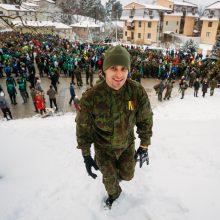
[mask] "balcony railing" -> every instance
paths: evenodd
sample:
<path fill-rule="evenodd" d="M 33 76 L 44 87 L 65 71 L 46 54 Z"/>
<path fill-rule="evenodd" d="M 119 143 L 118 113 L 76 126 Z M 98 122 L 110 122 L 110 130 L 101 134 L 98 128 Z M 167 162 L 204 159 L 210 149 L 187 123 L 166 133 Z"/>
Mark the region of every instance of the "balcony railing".
<path fill-rule="evenodd" d="M 134 30 L 136 28 L 133 26 L 127 26 L 127 30 Z"/>

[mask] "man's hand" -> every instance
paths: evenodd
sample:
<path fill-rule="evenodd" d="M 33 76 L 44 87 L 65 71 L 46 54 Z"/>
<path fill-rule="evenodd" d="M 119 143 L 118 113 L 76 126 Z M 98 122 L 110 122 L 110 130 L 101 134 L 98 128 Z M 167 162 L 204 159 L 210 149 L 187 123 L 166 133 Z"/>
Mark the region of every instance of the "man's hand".
<path fill-rule="evenodd" d="M 98 171 L 98 167 L 95 162 L 91 156 L 83 156 L 84 160 L 84 161 L 88 175 L 95 179 L 97 176 L 95 173 L 92 173 L 91 168 L 94 167 L 96 171 L 97 169 Z"/>
<path fill-rule="evenodd" d="M 135 154 L 135 159 L 136 163 L 138 161 L 140 162 L 139 166 L 140 164 L 140 169 L 145 161 L 146 161 L 147 165 L 149 165 L 148 149 L 148 146 L 145 146 L 141 145 L 138 149 Z"/>

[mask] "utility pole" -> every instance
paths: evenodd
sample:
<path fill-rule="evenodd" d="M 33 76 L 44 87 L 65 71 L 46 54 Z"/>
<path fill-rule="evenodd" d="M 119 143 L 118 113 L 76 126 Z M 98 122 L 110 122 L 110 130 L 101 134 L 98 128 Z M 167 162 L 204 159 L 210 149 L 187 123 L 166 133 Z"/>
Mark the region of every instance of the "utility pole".
<path fill-rule="evenodd" d="M 117 25 L 118 15 L 118 11 L 116 11 L 116 45 L 118 43 L 117 32 L 118 32 L 117 29 Z"/>

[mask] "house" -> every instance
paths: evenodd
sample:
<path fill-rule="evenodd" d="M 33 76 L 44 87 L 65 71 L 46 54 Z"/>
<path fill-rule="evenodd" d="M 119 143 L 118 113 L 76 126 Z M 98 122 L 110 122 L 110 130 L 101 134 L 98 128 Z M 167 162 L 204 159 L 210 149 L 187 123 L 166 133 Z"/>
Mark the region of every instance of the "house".
<path fill-rule="evenodd" d="M 75 32 L 79 39 L 84 40 L 92 40 L 93 36 L 93 35 L 97 35 L 99 34 L 101 30 L 101 26 L 93 21 L 87 20 L 85 20 L 83 21 L 69 25 L 72 27 L 72 31 Z"/>
<path fill-rule="evenodd" d="M 73 34 L 72 29 L 71 27 L 65 24 L 59 22 L 45 21 L 28 21 L 23 23 L 20 21 L 15 21 L 12 23 L 14 23 L 16 30 L 23 33 L 30 32 L 36 32 L 46 34 L 55 34 L 60 36 L 58 37 L 72 39 Z"/>
<path fill-rule="evenodd" d="M 171 11 L 171 9 L 163 6 L 155 5 L 139 4 L 141 3 L 132 2 L 125 6 L 124 6 L 121 18 L 121 20 L 124 20 L 124 29 L 123 34 L 124 32 L 123 39 L 126 43 L 127 42 L 138 44 L 151 44 L 155 42 L 159 41 L 160 37 L 161 24 L 161 14 L 162 14 L 166 11 Z"/>
<path fill-rule="evenodd" d="M 178 2 L 171 0 L 156 0 L 154 4 L 142 4 L 134 2 L 127 4 L 123 9 L 121 20 L 125 20 L 124 31 L 124 35 L 123 40 L 129 42 L 139 44 L 151 44 L 165 39 L 166 35 L 170 35 L 174 34 L 188 36 L 194 36 L 194 32 L 196 20 L 198 16 L 198 5 L 184 1 L 182 2 Z"/>
<path fill-rule="evenodd" d="M 4 4 L 0 4 L 0 16 L 4 16 L 3 17 L 5 20 L 5 22 L 1 20 L 0 21 L 0 29 L 8 28 L 11 23 L 15 20 L 16 21 L 22 20 L 23 21 L 31 20 L 35 20 L 36 16 L 36 10 L 34 9 L 29 9 L 23 8 L 23 7 L 18 5 Z"/>
<path fill-rule="evenodd" d="M 4 29 L 9 27 L 11 25 L 12 21 L 20 21 L 24 22 L 31 21 L 50 21 L 54 20 L 54 14 L 52 17 L 53 11 L 48 9 L 52 9 L 54 5 L 55 7 L 55 2 L 51 0 L 25 0 L 27 1 L 22 1 L 21 5 L 5 4 L 0 4 L 0 14 L 5 20 L 5 22 L 1 20 L 0 21 L 0 29 Z"/>
<path fill-rule="evenodd" d="M 220 14 L 220 1 L 218 1 L 206 7 L 201 18 L 202 23 L 201 34 L 201 43 L 206 44 L 214 45 L 216 41 L 216 37 L 220 34 L 220 28 L 219 24 Z"/>
<path fill-rule="evenodd" d="M 172 32 L 179 35 L 185 35 L 183 36 L 193 37 L 195 32 L 194 33 L 196 20 L 198 17 L 198 5 L 185 1 L 175 1 L 175 2 L 171 0 L 156 0 L 156 4 L 168 7 L 173 10 L 172 11 L 168 11 L 163 14 L 161 22 L 163 22 L 162 28 L 163 26 L 162 32 L 165 33 Z"/>

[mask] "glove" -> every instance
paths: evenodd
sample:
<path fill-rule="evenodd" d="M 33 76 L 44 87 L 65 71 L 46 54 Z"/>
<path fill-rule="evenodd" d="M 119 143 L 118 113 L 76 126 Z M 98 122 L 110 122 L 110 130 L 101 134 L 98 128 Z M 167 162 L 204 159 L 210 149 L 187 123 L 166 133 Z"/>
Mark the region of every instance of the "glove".
<path fill-rule="evenodd" d="M 140 164 L 140 169 L 145 161 L 146 161 L 147 165 L 149 165 L 148 149 L 148 146 L 145 146 L 141 145 L 138 149 L 135 154 L 135 158 L 134 156 L 136 162 L 138 161 L 140 162 L 139 166 Z"/>
<path fill-rule="evenodd" d="M 97 176 L 95 173 L 92 173 L 91 168 L 94 167 L 96 171 L 97 169 L 98 171 L 98 167 L 95 162 L 91 156 L 83 156 L 84 160 L 84 161 L 88 175 L 95 179 Z"/>

